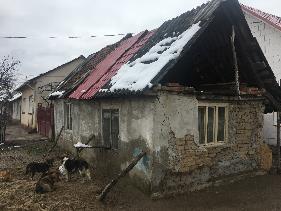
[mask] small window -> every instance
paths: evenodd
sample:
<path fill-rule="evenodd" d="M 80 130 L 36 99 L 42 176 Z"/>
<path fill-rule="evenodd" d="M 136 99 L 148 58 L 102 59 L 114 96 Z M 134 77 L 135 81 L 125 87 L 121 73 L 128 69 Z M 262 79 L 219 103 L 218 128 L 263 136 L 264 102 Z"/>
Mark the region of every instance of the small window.
<path fill-rule="evenodd" d="M 23 104 L 22 102 L 23 106 L 22 108 L 24 109 L 22 111 L 24 114 L 27 110 L 27 102 L 26 98 L 23 98 Z"/>
<path fill-rule="evenodd" d="M 225 142 L 226 140 L 226 131 L 227 117 L 226 106 L 214 105 L 216 106 L 214 106 L 210 104 L 209 106 L 199 106 L 198 109 L 198 121 L 199 143 L 202 144 L 208 144 L 212 143 Z"/>
<path fill-rule="evenodd" d="M 118 149 L 119 135 L 119 110 L 117 109 L 103 109 L 102 112 L 102 129 L 103 139 L 104 145 L 110 147 L 114 149 Z"/>
<path fill-rule="evenodd" d="M 33 114 L 33 95 L 32 95 L 30 96 L 29 97 L 29 101 L 28 104 L 29 102 L 28 109 L 28 113 Z"/>
<path fill-rule="evenodd" d="M 70 103 L 66 103 L 65 106 L 65 113 L 64 111 L 65 119 L 65 129 L 70 130 L 72 130 L 72 104 Z"/>

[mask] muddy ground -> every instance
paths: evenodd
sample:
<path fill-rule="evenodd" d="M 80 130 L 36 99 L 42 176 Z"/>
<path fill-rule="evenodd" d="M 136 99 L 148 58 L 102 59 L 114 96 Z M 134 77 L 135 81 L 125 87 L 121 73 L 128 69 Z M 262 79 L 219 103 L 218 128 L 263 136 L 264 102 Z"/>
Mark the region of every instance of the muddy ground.
<path fill-rule="evenodd" d="M 8 145 L 0 145 L 0 169 L 9 169 L 12 174 L 12 181 L 8 182 L 0 182 L 0 210 L 281 210 L 281 176 L 273 175 L 259 176 L 247 179 L 223 186 L 210 188 L 206 190 L 174 197 L 167 199 L 153 200 L 149 197 L 127 183 L 126 177 L 111 191 L 103 204 L 95 199 L 96 195 L 101 189 L 112 178 L 99 177 L 92 168 L 93 181 L 83 182 L 77 174 L 68 182 L 62 181 L 56 184 L 56 191 L 46 194 L 34 194 L 34 187 L 39 175 L 32 181 L 29 177 L 25 175 L 25 166 L 32 161 L 41 161 L 44 153 L 50 148 L 51 144 L 43 139 L 39 140 L 22 140 L 9 140 Z M 64 153 L 64 152 L 57 150 L 49 155 L 56 158 Z M 60 160 L 56 159 L 55 167 L 60 165 Z M 20 147 L 14 148 L 15 145 Z"/>

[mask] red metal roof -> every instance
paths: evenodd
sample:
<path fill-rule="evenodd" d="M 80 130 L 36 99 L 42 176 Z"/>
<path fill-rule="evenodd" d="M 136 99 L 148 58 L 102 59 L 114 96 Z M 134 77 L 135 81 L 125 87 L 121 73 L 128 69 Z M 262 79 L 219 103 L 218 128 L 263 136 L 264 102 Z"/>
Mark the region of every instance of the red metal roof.
<path fill-rule="evenodd" d="M 120 45 L 95 67 L 90 75 L 86 79 L 68 98 L 81 99 L 88 99 L 93 98 L 96 93 L 113 77 L 123 64 L 127 63 L 132 57 L 146 42 L 149 38 L 153 35 L 154 31 L 149 32 L 145 31 L 123 41 Z"/>
<path fill-rule="evenodd" d="M 275 28 L 281 31 L 281 17 L 276 16 L 265 12 L 263 12 L 257 9 L 241 4 L 241 6 L 242 10 L 248 13 L 269 24 Z"/>

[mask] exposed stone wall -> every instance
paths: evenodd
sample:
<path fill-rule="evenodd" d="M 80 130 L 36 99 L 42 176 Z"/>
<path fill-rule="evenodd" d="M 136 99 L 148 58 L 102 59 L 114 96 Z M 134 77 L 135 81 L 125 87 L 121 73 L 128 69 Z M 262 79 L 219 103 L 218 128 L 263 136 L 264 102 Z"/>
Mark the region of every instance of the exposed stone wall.
<path fill-rule="evenodd" d="M 168 156 L 168 162 L 156 165 L 161 167 L 161 174 L 158 173 L 156 177 L 161 180 L 156 186 L 152 180 L 153 192 L 160 192 L 168 194 L 189 191 L 203 188 L 211 184 L 218 179 L 225 177 L 258 170 L 261 169 L 268 170 L 271 164 L 269 159 L 271 152 L 267 150 L 263 143 L 262 131 L 263 123 L 263 106 L 261 101 L 228 101 L 228 140 L 224 143 L 209 145 L 198 145 L 198 132 L 193 133 L 187 134 L 182 137 L 176 135 L 171 129 L 169 133 L 167 146 Z M 194 110 L 192 109 L 189 114 L 182 114 L 183 118 L 196 119 L 192 116 Z M 171 115 L 167 109 L 166 114 L 170 118 L 177 118 L 177 116 Z M 197 120 L 193 122 L 197 127 Z M 169 96 L 173 99 L 173 94 Z M 155 168 L 153 172 L 158 172 Z M 196 104 L 194 104 L 195 108 L 197 110 Z"/>

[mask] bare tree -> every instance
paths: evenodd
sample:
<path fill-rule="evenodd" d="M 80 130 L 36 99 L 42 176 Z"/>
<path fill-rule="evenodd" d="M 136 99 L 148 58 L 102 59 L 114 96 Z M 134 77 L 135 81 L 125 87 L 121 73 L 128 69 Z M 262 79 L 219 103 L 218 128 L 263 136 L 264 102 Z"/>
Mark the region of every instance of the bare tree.
<path fill-rule="evenodd" d="M 17 70 L 18 66 L 20 62 L 9 56 L 7 56 L 0 60 L 0 143 L 4 143 L 5 141 L 5 133 L 7 125 L 9 118 L 8 108 L 9 104 L 9 100 L 12 96 L 12 92 L 15 84 L 15 74 Z"/>

